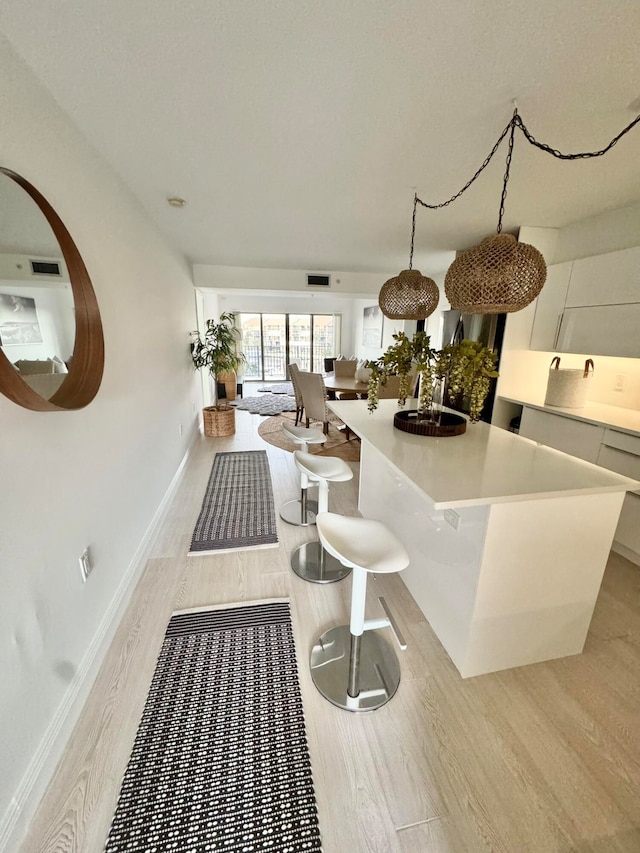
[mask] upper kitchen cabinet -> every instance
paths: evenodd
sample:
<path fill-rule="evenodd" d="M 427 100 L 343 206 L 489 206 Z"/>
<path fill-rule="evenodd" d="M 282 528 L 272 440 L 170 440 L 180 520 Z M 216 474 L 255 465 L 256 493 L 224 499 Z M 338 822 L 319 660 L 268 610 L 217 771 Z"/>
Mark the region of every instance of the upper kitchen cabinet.
<path fill-rule="evenodd" d="M 537 299 L 530 343 L 530 349 L 535 350 L 550 351 L 554 350 L 562 316 L 565 306 L 573 262 L 568 262 L 549 266 L 547 272 L 547 279 L 544 286 Z"/>
<path fill-rule="evenodd" d="M 538 350 L 636 358 L 640 356 L 640 246 L 629 249 L 550 266 L 547 281 L 538 299 L 529 348 Z"/>
<path fill-rule="evenodd" d="M 640 247 L 633 248 L 581 259 L 573 261 L 566 301 L 566 308 L 631 303 L 640 303 Z"/>

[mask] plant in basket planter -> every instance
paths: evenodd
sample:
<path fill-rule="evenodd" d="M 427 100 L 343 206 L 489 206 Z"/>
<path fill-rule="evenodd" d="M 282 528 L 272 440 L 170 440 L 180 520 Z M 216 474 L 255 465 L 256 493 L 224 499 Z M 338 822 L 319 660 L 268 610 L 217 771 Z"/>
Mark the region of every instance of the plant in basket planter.
<path fill-rule="evenodd" d="M 225 312 L 220 315 L 219 323 L 212 319 L 207 320 L 203 338 L 198 330 L 191 333 L 191 355 L 195 368 L 207 368 L 214 382 L 214 405 L 203 409 L 203 416 L 206 435 L 231 435 L 235 430 L 235 409 L 225 400 L 217 400 L 217 385 L 224 374 L 232 374 L 232 382 L 235 388 L 235 371 L 246 363 L 244 353 L 238 351 L 239 332 L 234 325 L 234 313 Z"/>
<path fill-rule="evenodd" d="M 411 392 L 411 377 L 417 372 L 420 382 L 418 411 L 428 417 L 434 403 L 443 401 L 434 399 L 445 389 L 449 402 L 453 404 L 462 397 L 469 400 L 469 414 L 471 422 L 478 422 L 490 387 L 490 381 L 499 375 L 495 369 L 497 355 L 482 343 L 468 340 L 436 350 L 430 347 L 430 337 L 423 331 L 419 331 L 410 339 L 403 331 L 392 335 L 395 341 L 377 361 L 371 363 L 372 371 L 368 392 L 368 408 L 372 412 L 377 408 L 379 389 L 385 385 L 390 376 L 400 376 L 399 406 L 403 406 Z"/>

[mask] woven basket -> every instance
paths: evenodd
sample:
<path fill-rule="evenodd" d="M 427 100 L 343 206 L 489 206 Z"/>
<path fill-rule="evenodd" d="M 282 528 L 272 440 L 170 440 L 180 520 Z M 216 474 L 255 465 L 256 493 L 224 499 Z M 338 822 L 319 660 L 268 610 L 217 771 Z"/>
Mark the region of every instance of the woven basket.
<path fill-rule="evenodd" d="M 445 293 L 452 307 L 464 313 L 484 314 L 516 312 L 523 309 L 538 296 L 546 279 L 546 264 L 540 252 L 529 244 L 517 242 L 514 236 L 501 234 L 485 238 L 478 245 L 460 253 L 448 269 L 445 278 Z"/>
<path fill-rule="evenodd" d="M 233 435 L 235 432 L 235 408 L 228 406 L 224 407 L 212 406 L 203 408 L 204 436 L 217 437 Z"/>
<path fill-rule="evenodd" d="M 439 303 L 439 289 L 433 280 L 422 275 L 419 270 L 404 270 L 397 276 L 390 279 L 383 285 L 378 298 L 379 307 L 384 315 L 390 319 L 424 319 L 433 313 Z"/>
<path fill-rule="evenodd" d="M 586 359 L 584 368 L 574 369 L 560 368 L 560 357 L 556 356 L 552 360 L 549 372 L 547 388 L 544 405 L 566 408 L 580 408 L 585 405 L 591 378 L 593 378 L 594 364 L 592 359 Z"/>

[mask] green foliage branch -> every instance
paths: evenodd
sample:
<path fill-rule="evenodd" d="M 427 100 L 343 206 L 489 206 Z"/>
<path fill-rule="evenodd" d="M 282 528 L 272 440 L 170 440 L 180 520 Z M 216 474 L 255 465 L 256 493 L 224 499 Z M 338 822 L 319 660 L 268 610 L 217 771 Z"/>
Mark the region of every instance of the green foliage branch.
<path fill-rule="evenodd" d="M 368 408 L 371 413 L 378 407 L 379 391 L 387 383 L 389 376 L 396 375 L 400 377 L 399 405 L 403 406 L 411 392 L 411 378 L 415 371 L 420 379 L 419 410 L 426 411 L 431 407 L 434 383 L 437 378 L 446 383 L 449 402 L 453 403 L 461 396 L 469 398 L 469 413 L 471 422 L 478 422 L 493 378 L 498 376 L 496 369 L 497 355 L 482 343 L 468 340 L 436 350 L 430 346 L 430 337 L 423 331 L 418 331 L 411 339 L 403 332 L 394 333 L 394 342 L 380 358 L 369 363 L 372 372 L 368 389 Z"/>
<path fill-rule="evenodd" d="M 198 330 L 192 333 L 191 355 L 195 368 L 207 368 L 214 378 L 221 374 L 236 370 L 247 362 L 245 355 L 237 350 L 239 334 L 234 324 L 235 314 L 228 312 L 224 312 L 217 323 L 212 319 L 206 320 L 206 328 L 203 338 Z"/>

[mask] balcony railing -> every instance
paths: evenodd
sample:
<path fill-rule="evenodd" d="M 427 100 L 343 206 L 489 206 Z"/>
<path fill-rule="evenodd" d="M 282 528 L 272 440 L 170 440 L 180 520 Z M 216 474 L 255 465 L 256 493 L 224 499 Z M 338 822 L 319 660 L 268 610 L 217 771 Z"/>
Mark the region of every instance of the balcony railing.
<path fill-rule="evenodd" d="M 284 348 L 273 345 L 265 344 L 262 353 L 259 345 L 253 346 L 244 343 L 243 350 L 247 361 L 244 373 L 245 380 L 259 379 L 272 380 L 284 380 L 286 376 L 286 362 Z M 302 343 L 290 343 L 289 352 L 289 361 L 296 361 L 303 370 L 313 370 L 317 372 L 323 372 L 324 358 L 335 355 L 332 344 L 320 342 L 313 346 L 313 362 L 310 364 L 310 345 Z"/>

